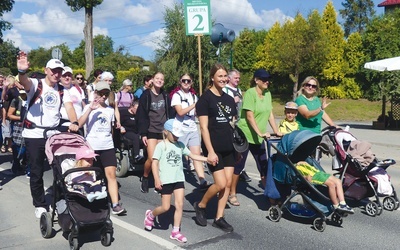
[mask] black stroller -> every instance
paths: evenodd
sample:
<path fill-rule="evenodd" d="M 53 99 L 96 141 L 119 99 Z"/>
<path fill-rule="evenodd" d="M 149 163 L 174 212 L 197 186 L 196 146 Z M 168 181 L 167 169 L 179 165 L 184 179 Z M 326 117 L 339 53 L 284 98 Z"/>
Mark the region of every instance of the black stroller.
<path fill-rule="evenodd" d="M 82 171 L 94 171 L 96 178 L 101 181 L 101 185 L 105 190 L 104 175 L 101 169 L 96 167 L 72 168 L 63 173 L 61 165 L 64 160 L 71 159 L 75 159 L 75 155 L 80 149 L 90 147 L 81 135 L 63 132 L 52 135 L 47 139 L 45 148 L 46 155 L 53 172 L 53 183 L 52 188 L 53 192 L 52 211 L 41 214 L 40 227 L 41 233 L 44 238 L 49 238 L 53 236 L 53 223 L 57 221 L 64 233 L 68 234 L 68 240 L 70 245 L 70 249 L 79 249 L 78 237 L 82 227 L 89 228 L 95 230 L 100 229 L 101 235 L 101 242 L 103 246 L 107 246 L 111 245 L 113 230 L 112 222 L 110 219 L 110 208 L 107 198 L 90 201 L 75 192 L 71 192 L 70 187 L 65 180 L 70 175 Z M 57 220 L 55 219 L 57 211 Z"/>
<path fill-rule="evenodd" d="M 399 206 L 399 200 L 395 190 L 390 181 L 390 177 L 386 171 L 388 167 L 396 163 L 393 159 L 387 159 L 379 161 L 366 145 L 365 154 L 359 155 L 355 151 L 350 149 L 357 147 L 362 148 L 357 143 L 361 143 L 350 132 L 334 127 L 327 127 L 322 132 L 323 138 L 322 142 L 318 147 L 318 151 L 333 156 L 332 169 L 338 171 L 338 175 L 342 181 L 345 197 L 355 201 L 363 201 L 365 204 L 365 210 L 368 215 L 373 216 L 380 215 L 384 209 L 390 211 L 396 210 Z M 373 201 L 368 200 L 370 197 L 374 197 Z M 381 196 L 384 202 L 379 201 Z M 369 157 L 369 161 L 363 160 Z"/>
<path fill-rule="evenodd" d="M 324 171 L 322 167 L 310 156 L 315 150 L 321 140 L 321 135 L 315 133 L 307 130 L 301 131 L 294 131 L 282 137 L 281 141 L 276 145 L 271 145 L 278 153 L 271 156 L 273 163 L 273 177 L 283 202 L 278 205 L 272 205 L 268 211 L 268 216 L 271 221 L 278 222 L 282 216 L 283 209 L 287 210 L 292 216 L 309 219 L 313 219 L 313 226 L 316 231 L 323 232 L 326 227 L 327 216 L 331 215 L 331 223 L 338 226 L 341 225 L 346 214 L 336 211 L 333 207 L 329 197 L 324 194 L 326 191 L 324 186 L 318 185 L 314 185 L 307 181 L 300 173 L 294 164 L 300 161 L 305 161 L 319 170 Z M 284 187 L 288 190 L 286 199 Z"/>

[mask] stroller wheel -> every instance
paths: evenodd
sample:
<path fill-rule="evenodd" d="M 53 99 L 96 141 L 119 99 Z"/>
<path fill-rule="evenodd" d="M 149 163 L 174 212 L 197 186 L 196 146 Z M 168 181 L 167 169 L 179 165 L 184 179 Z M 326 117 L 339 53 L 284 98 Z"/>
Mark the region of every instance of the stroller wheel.
<path fill-rule="evenodd" d="M 268 211 L 268 215 L 271 221 L 276 222 L 278 222 L 282 216 L 282 212 L 280 208 L 277 206 L 271 206 Z"/>
<path fill-rule="evenodd" d="M 43 212 L 40 218 L 40 230 L 43 238 L 50 238 L 52 235 L 53 231 L 51 217 L 52 217 L 50 213 L 49 212 L 45 212 L 44 214 Z"/>
<path fill-rule="evenodd" d="M 343 222 L 342 216 L 339 214 L 335 212 L 334 212 L 331 217 L 331 219 L 332 223 L 333 223 L 337 226 L 341 226 Z"/>
<path fill-rule="evenodd" d="M 69 233 L 68 238 L 69 243 L 70 247 L 70 250 L 78 250 L 79 248 L 78 238 L 77 237 L 73 237 L 73 234 L 71 233 Z"/>
<path fill-rule="evenodd" d="M 394 197 L 388 196 L 390 197 L 385 197 L 383 200 L 383 208 L 389 211 L 391 211 L 395 210 L 398 205 Z"/>
<path fill-rule="evenodd" d="M 315 220 L 314 218 L 313 225 L 315 230 L 319 232 L 323 232 L 324 231 L 326 227 L 326 223 L 324 219 L 322 218 L 316 218 Z"/>
<path fill-rule="evenodd" d="M 105 234 L 104 232 L 101 236 L 101 244 L 104 246 L 110 246 L 111 244 L 111 233 L 107 232 Z"/>
<path fill-rule="evenodd" d="M 128 153 L 125 151 L 123 151 L 117 150 L 116 155 L 117 160 L 116 175 L 118 177 L 125 177 L 129 169 Z"/>
<path fill-rule="evenodd" d="M 374 202 L 370 202 L 365 206 L 365 210 L 367 214 L 373 217 L 376 217 L 374 216 L 378 215 L 379 209 L 378 205 Z"/>

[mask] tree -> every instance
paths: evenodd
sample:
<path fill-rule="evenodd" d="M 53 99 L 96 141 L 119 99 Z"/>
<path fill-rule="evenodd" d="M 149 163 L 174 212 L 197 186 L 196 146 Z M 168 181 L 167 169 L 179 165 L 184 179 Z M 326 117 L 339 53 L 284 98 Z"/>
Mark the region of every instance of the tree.
<path fill-rule="evenodd" d="M 371 18 L 375 15 L 374 4 L 373 0 L 347 0 L 341 4 L 345 8 L 338 11 L 344 20 L 345 20 L 343 24 L 344 28 L 345 35 L 346 39 L 351 33 L 356 32 L 363 33 L 367 25 Z"/>
<path fill-rule="evenodd" d="M 3 14 L 6 12 L 10 12 L 12 9 L 15 2 L 13 1 L 15 0 L 1 0 L 0 3 L 0 44 L 3 43 L 3 38 L 2 40 L 3 35 L 2 31 L 8 30 L 12 27 L 11 23 L 8 22 L 3 19 Z"/>
<path fill-rule="evenodd" d="M 255 68 L 256 60 L 256 50 L 258 45 L 262 44 L 265 37 L 267 33 L 265 30 L 260 31 L 250 30 L 245 28 L 233 42 L 233 62 L 234 68 L 241 72 L 241 78 L 240 85 L 241 89 L 248 89 L 249 85 L 252 74 Z M 261 35 L 263 37 L 260 39 Z"/>
<path fill-rule="evenodd" d="M 15 56 L 19 50 L 17 47 L 15 47 L 13 42 L 8 40 L 0 44 L 0 59 L 1 57 L 0 64 L 0 69 L 5 68 L 10 69 L 8 70 L 14 69 L 16 70 Z M 2 71 L 4 70 L 0 70 L 4 75 L 6 73 Z"/>
<path fill-rule="evenodd" d="M 94 58 L 101 57 L 105 57 L 113 53 L 113 45 L 114 43 L 111 37 L 102 35 L 98 35 L 93 38 L 94 49 Z"/>
<path fill-rule="evenodd" d="M 326 61 L 322 72 L 323 76 L 326 80 L 340 82 L 344 77 L 345 72 L 344 49 L 345 45 L 343 29 L 341 27 L 338 23 L 336 17 L 336 12 L 332 2 L 330 0 L 326 6 L 324 10 L 322 18 L 323 28 L 323 34 L 327 40 L 326 46 L 327 52 L 326 57 Z"/>
<path fill-rule="evenodd" d="M 65 0 L 66 4 L 72 8 L 70 9 L 74 12 L 81 10 L 83 7 L 85 10 L 85 26 L 83 32 L 84 32 L 85 48 L 85 54 L 86 70 L 85 77 L 87 80 L 94 68 L 94 60 L 93 37 L 93 8 L 101 4 L 104 0 Z"/>

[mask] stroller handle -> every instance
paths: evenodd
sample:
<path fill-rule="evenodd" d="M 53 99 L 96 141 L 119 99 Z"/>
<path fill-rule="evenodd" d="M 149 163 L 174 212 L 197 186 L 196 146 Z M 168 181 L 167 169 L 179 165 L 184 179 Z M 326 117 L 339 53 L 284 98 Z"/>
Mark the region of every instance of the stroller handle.
<path fill-rule="evenodd" d="M 79 130 L 75 132 L 71 132 L 69 131 L 69 127 L 65 126 L 57 126 L 55 127 L 51 127 L 44 129 L 43 134 L 44 139 L 46 139 L 46 140 L 51 136 L 55 134 L 62 133 L 62 132 L 66 132 L 75 133 L 80 135 L 83 136 L 83 134 L 81 130 Z"/>

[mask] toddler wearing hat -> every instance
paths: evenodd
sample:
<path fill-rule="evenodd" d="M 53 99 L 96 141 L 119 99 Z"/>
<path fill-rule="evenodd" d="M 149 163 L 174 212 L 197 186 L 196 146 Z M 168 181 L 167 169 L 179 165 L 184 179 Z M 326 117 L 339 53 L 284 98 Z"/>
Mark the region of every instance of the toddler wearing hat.
<path fill-rule="evenodd" d="M 96 179 L 96 175 L 95 171 L 77 171 L 69 174 L 64 179 L 67 185 L 67 189 L 71 192 L 77 193 L 87 198 L 89 202 L 93 202 L 96 198 L 96 200 L 102 199 L 107 197 L 106 186 L 101 185 L 101 181 Z M 87 147 L 82 148 L 77 151 L 75 160 L 73 159 L 65 159 L 61 164 L 62 173 L 64 174 L 68 170 L 75 168 L 81 168 L 90 167 L 93 165 L 93 161 L 96 156 L 99 156 L 93 150 Z"/>
<path fill-rule="evenodd" d="M 183 212 L 184 192 L 184 185 L 185 179 L 183 170 L 182 155 L 188 156 L 194 160 L 201 161 L 207 161 L 207 158 L 203 156 L 194 154 L 181 142 L 177 141 L 178 137 L 183 136 L 184 134 L 179 122 L 174 119 L 169 119 L 164 123 L 163 140 L 157 144 L 153 155 L 152 168 L 156 190 L 161 194 L 162 200 L 162 205 L 157 207 L 153 210 L 147 210 L 145 214 L 144 224 L 145 230 L 151 231 L 152 230 L 155 217 L 160 215 L 168 211 L 170 207 L 172 193 L 175 197 L 175 208 L 173 228 L 171 233 L 170 238 L 184 243 L 187 242 L 187 238 L 180 232 L 180 226 Z M 208 162 L 210 164 L 214 163 Z"/>
<path fill-rule="evenodd" d="M 296 120 L 296 118 L 298 111 L 298 105 L 294 102 L 290 101 L 292 102 L 287 102 L 285 105 L 285 112 L 284 110 L 285 115 L 285 119 L 280 122 L 279 127 L 279 131 L 283 134 L 287 134 L 291 132 L 299 129 L 299 126 Z"/>

